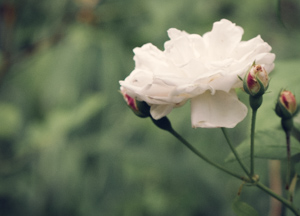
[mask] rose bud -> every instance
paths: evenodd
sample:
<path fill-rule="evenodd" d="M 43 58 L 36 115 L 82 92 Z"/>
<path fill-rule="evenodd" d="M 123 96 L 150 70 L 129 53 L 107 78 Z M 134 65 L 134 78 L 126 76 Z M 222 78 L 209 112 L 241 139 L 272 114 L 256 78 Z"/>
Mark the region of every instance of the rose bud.
<path fill-rule="evenodd" d="M 243 85 L 244 89 L 246 92 L 247 93 L 254 97 L 258 97 L 264 94 L 268 87 L 269 83 L 269 79 L 268 74 L 265 69 L 261 65 L 257 64 L 254 62 L 250 68 L 247 72 L 243 81 Z"/>
<path fill-rule="evenodd" d="M 123 97 L 127 104 L 134 113 L 138 116 L 142 118 L 145 118 L 150 116 L 150 107 L 147 103 L 143 101 L 139 101 L 134 98 L 130 97 L 129 95 L 125 93 L 125 91 L 121 89 L 121 93 L 123 96 Z"/>
<path fill-rule="evenodd" d="M 275 111 L 278 116 L 284 119 L 288 119 L 293 117 L 297 112 L 297 105 L 295 97 L 292 92 L 291 92 L 287 90 L 284 90 L 280 92 L 276 105 Z"/>

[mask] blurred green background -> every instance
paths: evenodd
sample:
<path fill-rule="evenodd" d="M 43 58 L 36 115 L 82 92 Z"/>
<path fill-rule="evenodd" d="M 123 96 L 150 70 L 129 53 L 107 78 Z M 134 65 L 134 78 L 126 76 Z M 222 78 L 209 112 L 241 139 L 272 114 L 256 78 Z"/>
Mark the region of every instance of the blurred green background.
<path fill-rule="evenodd" d="M 168 40 L 166 31 L 173 27 L 192 33 L 202 34 L 211 30 L 212 23 L 225 17 L 245 29 L 244 41 L 259 35 L 271 45 L 276 56 L 276 68 L 272 74 L 270 93 L 265 96 L 265 103 L 258 116 L 258 130 L 267 127 L 279 127 L 279 121 L 272 110 L 280 88 L 289 88 L 300 96 L 300 62 L 300 13 L 298 0 L 253 0 L 249 1 L 221 0 L 89 0 L 0 0 L 0 216 L 24 215 L 121 216 L 162 215 L 191 216 L 234 215 L 231 205 L 241 183 L 200 160 L 168 133 L 160 130 L 153 125 L 150 120 L 137 118 L 126 106 L 119 92 L 119 81 L 125 78 L 134 68 L 132 49 L 149 42 L 162 49 L 164 41 Z M 189 104 L 172 112 L 169 117 L 175 129 L 211 158 L 222 164 L 229 151 L 220 129 L 191 129 Z M 242 200 L 250 204 L 263 215 L 267 215 L 269 210 L 269 196 L 251 187 L 245 187 L 242 194 Z M 249 134 L 249 116 L 234 129 L 230 129 L 229 134 L 236 146 Z M 268 185 L 267 160 L 256 160 L 258 173 L 263 181 Z M 235 163 L 228 163 L 228 167 L 242 173 Z M 241 100 L 248 105 L 247 96 L 240 91 Z M 294 199 L 299 202 L 299 189 Z"/>

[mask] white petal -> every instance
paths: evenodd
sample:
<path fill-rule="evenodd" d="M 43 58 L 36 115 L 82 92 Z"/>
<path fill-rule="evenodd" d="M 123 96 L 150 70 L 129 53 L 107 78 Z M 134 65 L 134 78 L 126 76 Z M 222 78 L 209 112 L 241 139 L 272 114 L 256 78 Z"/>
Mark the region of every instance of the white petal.
<path fill-rule="evenodd" d="M 242 58 L 240 57 L 251 55 L 255 55 L 261 53 L 266 53 L 271 51 L 271 47 L 265 42 L 264 42 L 260 36 L 259 34 L 258 36 L 247 41 L 243 41 L 238 45 L 236 49 L 236 50 L 231 54 L 237 58 Z"/>
<path fill-rule="evenodd" d="M 159 119 L 167 115 L 172 111 L 173 107 L 172 105 L 151 105 L 150 112 L 152 117 L 157 120 L 158 119 Z"/>
<path fill-rule="evenodd" d="M 136 48 L 133 50 L 135 54 L 134 58 L 136 65 L 135 63 L 135 68 L 142 69 L 154 70 L 157 68 L 162 66 L 163 67 L 165 63 L 164 60 L 165 58 L 164 53 L 155 46 L 150 43 L 149 43 L 147 44 L 146 44 L 141 47 Z"/>
<path fill-rule="evenodd" d="M 172 59 L 175 65 L 179 66 L 179 67 L 186 64 L 187 63 L 192 59 L 198 58 L 205 50 L 204 48 L 205 48 L 203 40 L 200 35 L 192 35 L 187 33 L 183 31 L 180 31 L 176 29 L 170 29 L 168 32 L 169 36 L 171 40 L 167 41 L 164 45 L 165 49 L 165 53 L 168 58 Z"/>
<path fill-rule="evenodd" d="M 205 43 L 208 48 L 210 58 L 213 59 L 217 60 L 222 59 L 232 52 L 232 51 L 240 42 L 242 38 L 243 33 L 243 29 L 228 20 L 224 19 L 222 19 L 222 20 L 213 24 L 213 27 L 212 31 L 207 33 L 203 35 L 203 38 Z"/>
<path fill-rule="evenodd" d="M 188 35 L 189 34 L 184 31 L 179 30 L 175 28 L 171 28 L 167 31 L 168 33 L 168 35 L 170 39 L 176 39 L 180 37 Z"/>
<path fill-rule="evenodd" d="M 232 86 L 236 83 L 240 81 L 238 78 L 239 77 L 235 74 L 231 75 L 226 75 L 228 76 L 219 75 L 221 76 L 215 79 L 212 78 L 212 80 L 208 85 L 213 89 L 217 91 L 217 90 L 226 91 L 224 92 L 229 92 L 232 88 Z"/>
<path fill-rule="evenodd" d="M 181 67 L 184 71 L 187 77 L 191 78 L 198 79 L 206 77 L 213 75 L 213 72 L 207 67 L 206 63 L 202 61 L 199 59 L 191 59 L 187 64 Z M 209 64 L 208 66 L 210 66 Z"/>
<path fill-rule="evenodd" d="M 191 115 L 192 127 L 197 128 L 195 127 L 211 128 L 222 127 L 233 128 L 246 117 L 247 113 L 247 107 L 242 103 L 238 99 L 236 94 L 234 90 L 232 90 L 228 93 L 221 91 L 217 91 L 213 96 L 208 92 L 191 99 Z"/>

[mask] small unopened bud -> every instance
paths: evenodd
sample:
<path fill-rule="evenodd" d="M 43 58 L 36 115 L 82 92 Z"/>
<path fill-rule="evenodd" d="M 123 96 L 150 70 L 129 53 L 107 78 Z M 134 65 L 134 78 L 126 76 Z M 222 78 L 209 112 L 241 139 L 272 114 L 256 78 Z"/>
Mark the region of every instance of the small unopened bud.
<path fill-rule="evenodd" d="M 292 118 L 297 112 L 297 106 L 296 99 L 292 92 L 291 92 L 287 90 L 282 90 L 284 91 L 281 91 L 278 97 L 275 110 L 276 114 L 282 118 L 287 119 Z"/>
<path fill-rule="evenodd" d="M 249 94 L 254 97 L 258 97 L 264 94 L 268 87 L 269 83 L 269 79 L 268 74 L 265 69 L 261 65 L 257 64 L 254 62 L 250 68 L 247 72 L 245 76 L 243 81 L 243 85 L 245 92 Z"/>
<path fill-rule="evenodd" d="M 281 117 L 281 124 L 283 129 L 287 132 L 292 130 L 293 126 L 293 119 L 292 117 L 297 114 L 298 108 L 297 110 L 297 105 L 295 97 L 290 91 L 284 90 L 282 91 L 281 91 L 278 97 L 278 98 L 275 109 L 276 114 L 280 117 Z"/>
<path fill-rule="evenodd" d="M 150 107 L 147 103 L 143 101 L 139 101 L 134 98 L 130 97 L 128 94 L 127 95 L 123 89 L 121 89 L 121 93 L 123 96 L 123 97 L 127 104 L 134 113 L 138 116 L 142 118 L 145 118 L 150 116 Z"/>

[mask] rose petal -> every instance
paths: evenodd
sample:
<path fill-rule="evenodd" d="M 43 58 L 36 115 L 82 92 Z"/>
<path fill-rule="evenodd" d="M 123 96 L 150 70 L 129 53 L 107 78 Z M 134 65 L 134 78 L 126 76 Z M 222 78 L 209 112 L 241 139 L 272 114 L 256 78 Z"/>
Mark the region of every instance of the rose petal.
<path fill-rule="evenodd" d="M 156 119 L 156 120 L 161 118 L 167 115 L 172 111 L 173 107 L 172 105 L 152 105 L 150 109 L 150 113 L 153 118 Z"/>
<path fill-rule="evenodd" d="M 212 128 L 219 127 L 223 127 L 232 128 L 236 126 L 236 124 L 243 120 L 247 114 L 247 107 L 242 103 L 238 99 L 234 90 L 232 90 L 228 93 L 221 91 L 217 91 L 213 96 L 208 92 L 191 99 L 191 115 L 192 127 L 196 128 L 197 127 Z"/>
<path fill-rule="evenodd" d="M 240 81 L 237 75 L 233 74 L 235 75 L 226 75 L 228 76 L 219 75 L 222 76 L 215 79 L 212 78 L 211 82 L 209 82 L 209 86 L 216 91 L 220 90 L 222 91 L 229 92 L 232 88 L 232 86 L 236 83 Z"/>
<path fill-rule="evenodd" d="M 182 31 L 175 28 L 171 28 L 167 31 L 168 33 L 168 35 L 170 39 L 174 39 L 174 40 L 183 36 L 189 35 L 184 31 Z"/>
<path fill-rule="evenodd" d="M 222 21 L 216 22 L 215 22 L 213 26 L 212 31 L 205 34 L 203 36 L 204 41 L 207 47 L 209 47 L 208 52 L 209 55 L 211 59 L 219 60 L 224 58 L 225 57 L 229 55 L 227 54 L 232 52 L 232 51 L 238 44 L 241 40 L 243 33 L 243 29 L 228 20 L 224 19 L 220 20 Z"/>
<path fill-rule="evenodd" d="M 147 44 L 146 44 L 140 48 L 135 48 L 134 51 L 135 54 L 134 59 L 136 64 L 135 67 L 137 69 L 148 71 L 154 74 L 172 73 L 173 74 L 178 70 L 172 62 L 165 56 L 164 52 L 163 52 L 153 45 L 149 43 Z"/>
<path fill-rule="evenodd" d="M 241 41 L 236 48 L 232 54 L 236 59 L 239 59 L 244 56 L 254 55 L 262 52 L 266 52 L 267 53 L 271 51 L 271 46 L 264 42 L 260 36 L 259 34 L 258 36 L 247 41 Z"/>
<path fill-rule="evenodd" d="M 198 35 L 189 34 L 183 31 L 180 31 L 174 28 L 168 30 L 168 34 L 171 40 L 167 41 L 164 45 L 165 49 L 165 53 L 167 57 L 173 60 L 174 64 L 178 66 L 182 66 L 189 62 L 192 59 L 198 58 L 206 55 L 202 55 L 205 53 L 205 46 L 202 37 Z"/>

